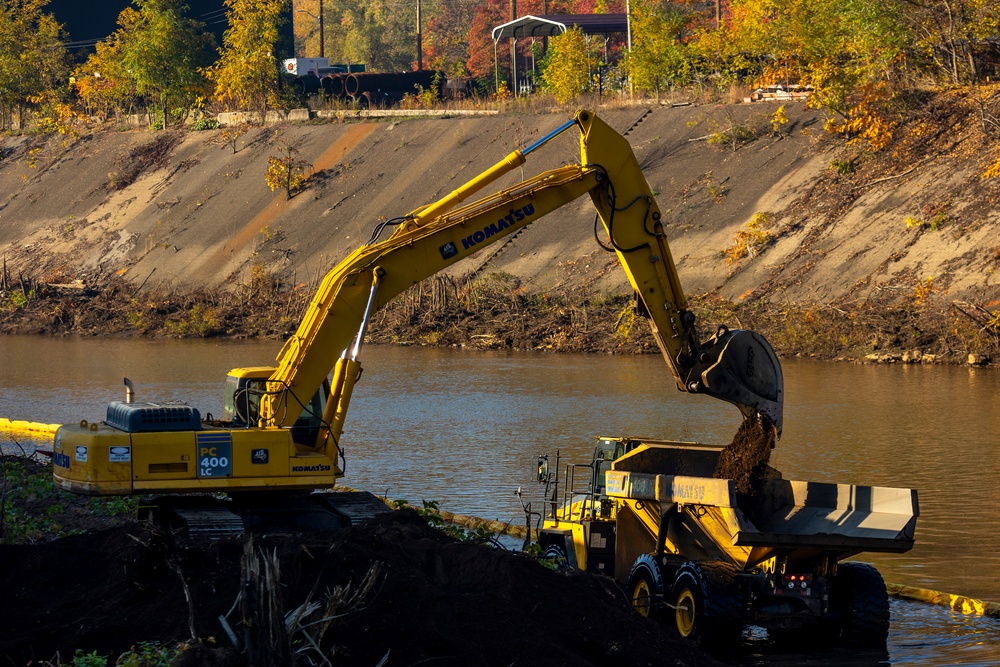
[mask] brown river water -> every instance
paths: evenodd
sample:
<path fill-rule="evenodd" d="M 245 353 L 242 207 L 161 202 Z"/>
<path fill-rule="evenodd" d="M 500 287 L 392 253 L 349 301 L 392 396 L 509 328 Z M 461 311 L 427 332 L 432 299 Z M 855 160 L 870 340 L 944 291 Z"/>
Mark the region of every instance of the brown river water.
<path fill-rule="evenodd" d="M 726 444 L 742 419 L 735 407 L 706 397 L 681 394 L 658 356 L 632 357 L 479 352 L 433 348 L 393 348 L 368 346 L 361 351 L 365 372 L 355 391 L 343 438 L 347 459 L 346 484 L 415 503 L 432 499 L 450 511 L 524 523 L 515 488 L 539 508 L 542 494 L 534 481 L 536 455 L 559 451 L 563 462 L 588 462 L 598 435 L 631 435 Z M 888 581 L 991 600 L 1000 599 L 1000 371 L 946 366 L 876 366 L 783 359 L 786 401 L 783 435 L 770 461 L 789 479 L 917 488 L 920 506 L 915 548 L 907 554 L 863 554 L 858 558 L 874 563 Z M 123 375 L 135 382 L 138 400 L 184 400 L 205 412 L 220 414 L 224 374 L 232 367 L 271 364 L 280 342 L 187 341 L 85 338 L 0 337 L 0 417 L 47 422 L 103 419 L 107 402 L 124 397 Z M 742 658 L 741 664 L 832 664 L 1000 665 L 1000 620 L 966 616 L 921 603 L 893 601 L 889 656 L 775 655 L 763 651 Z"/>

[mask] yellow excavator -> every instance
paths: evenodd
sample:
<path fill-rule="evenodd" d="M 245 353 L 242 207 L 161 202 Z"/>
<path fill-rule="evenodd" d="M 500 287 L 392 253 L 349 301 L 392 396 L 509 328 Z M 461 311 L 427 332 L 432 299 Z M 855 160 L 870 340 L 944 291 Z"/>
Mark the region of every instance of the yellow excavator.
<path fill-rule="evenodd" d="M 280 351 L 277 367 L 238 368 L 229 373 L 222 419 L 204 419 L 192 405 L 136 402 L 129 380 L 125 400 L 110 403 L 105 421 L 64 425 L 55 433 L 54 479 L 61 488 L 87 495 L 226 494 L 241 501 L 228 507 L 249 526 L 247 506 L 264 515 L 290 494 L 332 487 L 343 474 L 343 452 L 340 441 L 353 388 L 361 372 L 359 355 L 372 314 L 406 289 L 588 193 L 608 238 L 606 249 L 616 253 L 635 291 L 637 308 L 647 319 L 680 391 L 709 395 L 735 404 L 747 418 L 763 415 L 780 435 L 784 386 L 780 365 L 770 345 L 758 333 L 721 327 L 706 341 L 700 339 L 676 271 L 656 201 L 627 140 L 591 112 L 585 110 L 527 148 L 513 153 L 438 201 L 378 225 L 368 243 L 355 250 L 326 275 L 297 330 Z M 467 204 L 465 200 L 522 164 L 530 154 L 573 127 L 580 131 L 581 163 L 553 169 Z M 332 513 L 349 522 L 370 512 L 376 503 L 360 502 L 356 509 L 335 507 Z M 301 505 L 291 503 L 283 517 L 302 516 Z M 185 520 L 198 521 L 200 506 L 192 507 Z M 349 505 L 348 494 L 325 494 Z M 388 238 L 380 239 L 387 227 L 396 226 Z"/>

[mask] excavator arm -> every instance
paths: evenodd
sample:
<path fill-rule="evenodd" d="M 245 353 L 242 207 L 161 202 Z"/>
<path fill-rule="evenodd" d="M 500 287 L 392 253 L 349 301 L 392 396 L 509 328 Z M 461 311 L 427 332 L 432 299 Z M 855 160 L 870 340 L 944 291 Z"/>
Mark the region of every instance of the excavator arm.
<path fill-rule="evenodd" d="M 745 415 L 764 414 L 781 434 L 783 384 L 780 365 L 770 345 L 756 333 L 722 328 L 706 342 L 701 344 L 672 259 L 657 205 L 627 140 L 590 112 L 581 111 L 570 121 L 525 149 L 514 153 L 442 199 L 394 221 L 398 228 L 384 240 L 379 240 L 380 226 L 369 243 L 357 249 L 326 275 L 295 334 L 286 343 L 278 357 L 279 364 L 260 403 L 260 427 L 293 425 L 307 402 L 322 385 L 331 368 L 335 372 L 316 450 L 324 450 L 332 439 L 337 444 L 360 367 L 357 358 L 371 314 L 409 287 L 586 194 L 590 195 L 616 254 L 637 294 L 640 309 L 649 319 L 655 337 L 680 390 L 707 394 L 736 404 Z M 467 198 L 525 162 L 526 156 L 573 126 L 580 130 L 581 163 L 551 170 L 468 204 L 461 205 Z"/>
<path fill-rule="evenodd" d="M 696 327 L 696 317 L 689 310 L 662 224 L 660 210 L 627 140 L 592 113 L 580 112 L 575 119 L 581 130 L 581 157 L 584 164 L 602 166 L 610 177 L 604 187 L 592 190 L 590 194 L 615 252 L 635 291 L 641 312 L 648 318 L 654 337 L 681 391 L 703 393 L 735 404 L 747 418 L 760 413 L 769 419 L 779 437 L 782 429 L 783 397 L 783 378 L 780 363 L 772 348 L 763 337 L 755 332 L 720 327 L 711 338 L 701 343 Z"/>

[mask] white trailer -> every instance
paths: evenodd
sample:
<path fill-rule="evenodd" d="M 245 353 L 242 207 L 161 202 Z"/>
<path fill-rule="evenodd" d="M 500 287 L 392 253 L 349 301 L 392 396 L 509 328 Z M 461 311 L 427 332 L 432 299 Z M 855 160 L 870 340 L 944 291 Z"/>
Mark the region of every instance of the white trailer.
<path fill-rule="evenodd" d="M 308 74 L 319 75 L 320 68 L 329 68 L 329 58 L 291 58 L 283 60 L 283 72 L 297 76 L 303 76 Z"/>

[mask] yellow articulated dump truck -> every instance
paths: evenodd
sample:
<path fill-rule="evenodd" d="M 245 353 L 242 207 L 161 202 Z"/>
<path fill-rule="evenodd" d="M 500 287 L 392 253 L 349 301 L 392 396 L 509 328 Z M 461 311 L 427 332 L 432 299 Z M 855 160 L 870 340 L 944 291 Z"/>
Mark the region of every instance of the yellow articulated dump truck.
<path fill-rule="evenodd" d="M 889 626 L 889 602 L 883 578 L 871 564 L 844 561 L 862 552 L 905 552 L 913 548 L 918 506 L 915 490 L 786 480 L 769 465 L 752 495 L 737 493 L 733 479 L 714 478 L 722 446 L 621 437 L 601 437 L 591 463 L 566 466 L 560 479 L 558 454 L 551 471 L 547 455 L 539 458 L 539 481 L 546 485 L 546 508 L 537 541 L 548 555 L 565 559 L 573 567 L 610 576 L 622 583 L 636 611 L 672 624 L 684 638 L 736 643 L 748 624 L 762 627 L 775 637 L 787 632 L 858 647 L 884 648 Z"/>
<path fill-rule="evenodd" d="M 636 294 L 636 307 L 648 320 L 679 390 L 711 396 L 735 404 L 745 416 L 766 420 L 777 433 L 781 431 L 783 384 L 780 366 L 771 346 L 755 332 L 720 327 L 703 341 L 678 279 L 657 204 L 628 141 L 591 112 L 581 111 L 530 146 L 516 151 L 446 196 L 406 214 L 379 222 L 368 242 L 352 252 L 325 276 L 296 331 L 279 353 L 277 367 L 234 368 L 226 379 L 223 415 L 204 418 L 194 405 L 135 401 L 130 389 L 124 401 L 112 402 L 103 421 L 81 421 L 59 427 L 54 442 L 54 480 L 62 489 L 89 495 L 159 495 L 157 506 L 189 527 L 219 532 L 294 522 L 315 528 L 352 522 L 382 507 L 375 497 L 311 492 L 332 487 L 345 471 L 341 438 L 353 389 L 361 373 L 360 352 L 372 314 L 408 288 L 585 195 L 592 201 L 598 217 L 582 216 L 580 225 L 594 225 L 595 242 L 618 258 Z M 580 162 L 546 171 L 466 204 L 467 199 L 525 163 L 527 156 L 573 128 L 579 131 Z"/>

